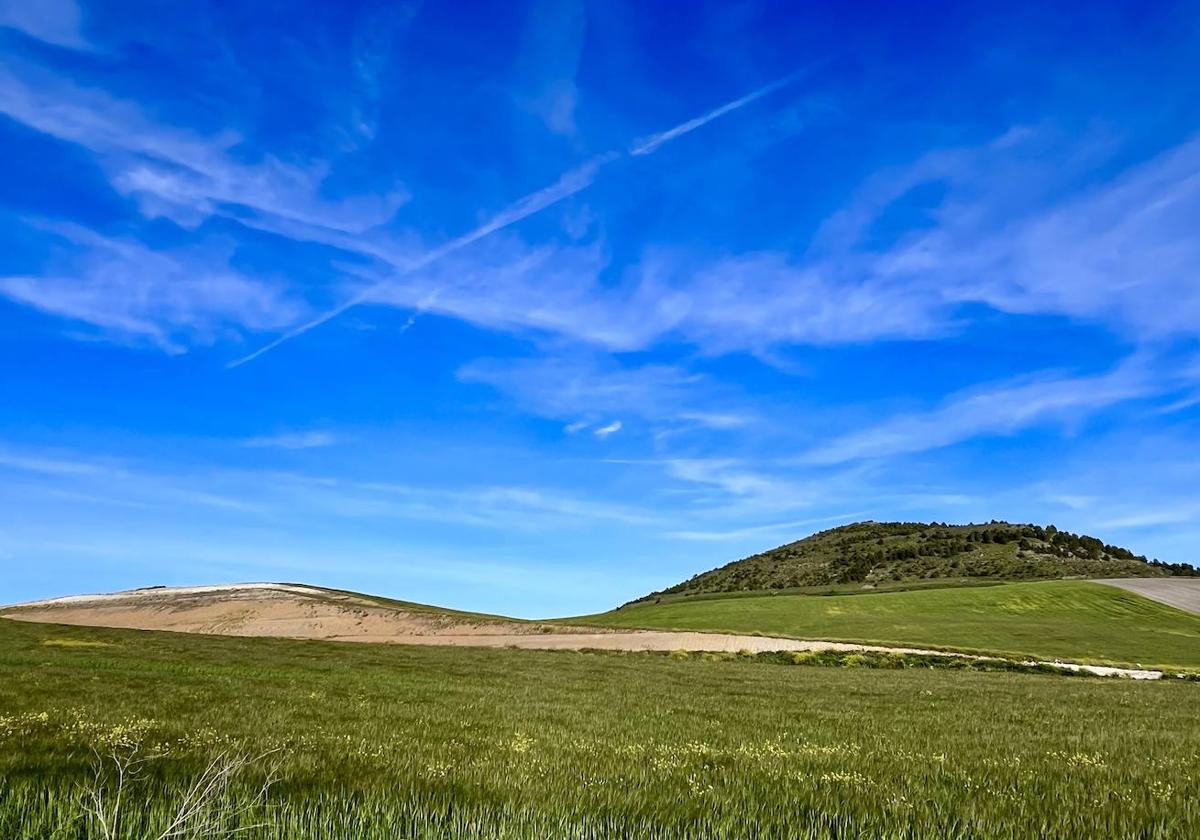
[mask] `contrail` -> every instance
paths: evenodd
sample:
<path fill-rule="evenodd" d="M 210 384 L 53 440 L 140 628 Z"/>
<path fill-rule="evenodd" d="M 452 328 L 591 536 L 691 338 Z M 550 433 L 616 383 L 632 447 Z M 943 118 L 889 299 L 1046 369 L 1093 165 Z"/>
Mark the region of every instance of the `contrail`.
<path fill-rule="evenodd" d="M 639 156 L 652 153 L 664 144 L 693 131 L 729 113 L 737 110 L 788 85 L 798 77 L 799 72 L 795 72 L 779 79 L 739 98 L 718 107 L 702 115 L 682 123 L 670 129 L 638 140 L 629 149 L 630 155 Z"/>
<path fill-rule="evenodd" d="M 563 175 L 560 179 L 550 186 L 521 198 L 477 228 L 429 252 L 420 259 L 404 268 L 402 274 L 412 273 L 494 232 L 521 220 L 565 199 L 590 185 L 600 167 L 616 158 L 616 154 L 610 153 L 593 159 Z M 287 332 L 255 351 L 228 363 L 226 369 L 238 367 L 259 357 L 285 343 L 337 317 L 349 309 L 367 301 L 381 289 L 393 283 L 395 278 L 389 278 L 376 283 L 315 318 Z"/>
<path fill-rule="evenodd" d="M 417 271 L 481 239 L 558 203 L 590 186 L 601 168 L 622 156 L 619 152 L 610 152 L 594 158 L 567 172 L 551 185 L 521 198 L 504 209 L 483 224 L 429 252 L 415 262 L 402 268 L 401 276 Z M 650 154 L 665 144 L 731 112 L 735 111 L 793 82 L 802 72 L 797 71 L 675 127 L 637 141 L 628 150 L 628 155 L 639 156 Z M 361 291 L 344 302 L 309 321 L 281 335 L 257 350 L 228 363 L 226 369 L 235 368 L 254 360 L 287 342 L 337 317 L 346 311 L 369 300 L 381 289 L 393 284 L 396 278 L 389 277 Z M 418 307 L 406 325 L 406 330 L 424 310 Z"/>

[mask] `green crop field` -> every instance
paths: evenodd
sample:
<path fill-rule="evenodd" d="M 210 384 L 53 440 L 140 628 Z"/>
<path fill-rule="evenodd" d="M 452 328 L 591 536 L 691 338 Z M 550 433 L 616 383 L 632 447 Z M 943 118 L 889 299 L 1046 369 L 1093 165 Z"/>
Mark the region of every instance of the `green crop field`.
<path fill-rule="evenodd" d="M 871 594 L 820 596 L 786 594 L 668 601 L 632 605 L 607 613 L 572 620 L 605 626 L 722 631 L 898 645 L 939 647 L 1027 656 L 1191 668 L 1200 665 L 1200 617 L 1112 587 L 1081 581 L 1051 581 Z"/>
<path fill-rule="evenodd" d="M 209 637 L 0 622 L 0 838 L 159 838 L 182 809 L 187 817 L 173 836 L 275 838 L 733 838 L 1200 837 L 1200 684 L 1174 680 L 1152 683 L 1050 675 L 775 664 L 781 657 L 713 657 L 402 647 Z M 119 787 L 125 806 L 112 818 Z"/>

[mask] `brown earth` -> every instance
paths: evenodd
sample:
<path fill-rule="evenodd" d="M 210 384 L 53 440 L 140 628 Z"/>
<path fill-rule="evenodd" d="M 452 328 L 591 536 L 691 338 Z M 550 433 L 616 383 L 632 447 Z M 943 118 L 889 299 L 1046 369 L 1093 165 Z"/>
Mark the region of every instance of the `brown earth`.
<path fill-rule="evenodd" d="M 361 596 L 316 588 L 284 584 L 247 584 L 230 586 L 157 588 L 101 595 L 76 596 L 24 604 L 0 611 L 3 616 L 25 621 L 208 634 L 376 642 L 417 640 L 429 637 L 518 636 L 540 632 L 539 624 L 414 608 L 404 609 Z"/>

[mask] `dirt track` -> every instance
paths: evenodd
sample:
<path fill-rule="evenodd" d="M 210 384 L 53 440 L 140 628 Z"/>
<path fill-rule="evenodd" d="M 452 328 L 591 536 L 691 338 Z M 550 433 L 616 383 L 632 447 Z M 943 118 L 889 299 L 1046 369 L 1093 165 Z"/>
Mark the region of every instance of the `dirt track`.
<path fill-rule="evenodd" d="M 1183 610 L 1200 614 L 1200 578 L 1169 578 L 1100 579 L 1093 582 L 1117 587 Z"/>

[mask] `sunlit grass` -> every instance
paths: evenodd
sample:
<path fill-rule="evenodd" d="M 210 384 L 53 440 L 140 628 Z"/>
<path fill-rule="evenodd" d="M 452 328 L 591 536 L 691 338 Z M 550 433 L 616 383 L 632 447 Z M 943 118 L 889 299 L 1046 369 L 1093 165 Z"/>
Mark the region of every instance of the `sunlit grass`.
<path fill-rule="evenodd" d="M 41 644 L 48 647 L 79 648 L 110 647 L 113 643 L 92 640 L 76 639 L 45 639 Z"/>
<path fill-rule="evenodd" d="M 1200 684 L 1180 682 L 1144 683 L 1047 675 L 809 666 L 738 656 L 718 657 L 393 647 L 193 636 L 0 623 L 0 837 L 103 837 L 79 804 L 97 758 L 135 747 L 151 760 L 129 793 L 139 805 L 125 837 L 155 837 L 208 762 L 224 752 L 266 757 L 241 772 L 218 812 L 253 828 L 242 837 L 420 838 L 969 837 L 1200 837 Z M 111 647 L 47 646 L 44 641 L 110 642 Z M 263 803 L 253 798 L 271 771 L 278 775 Z"/>
<path fill-rule="evenodd" d="M 1052 581 L 980 587 L 834 596 L 776 595 L 675 601 L 635 606 L 574 620 L 613 627 L 725 631 L 908 646 L 922 646 L 1003 653 L 1024 656 L 1181 667 L 1200 666 L 1200 617 L 1116 588 L 1082 581 Z"/>

